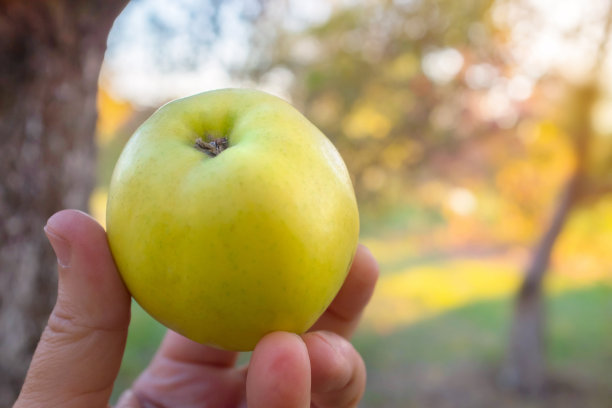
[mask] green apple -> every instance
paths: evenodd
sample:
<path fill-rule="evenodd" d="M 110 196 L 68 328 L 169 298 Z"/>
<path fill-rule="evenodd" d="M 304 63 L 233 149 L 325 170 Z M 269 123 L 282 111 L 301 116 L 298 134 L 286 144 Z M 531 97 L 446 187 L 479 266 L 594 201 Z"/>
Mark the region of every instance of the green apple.
<path fill-rule="evenodd" d="M 338 292 L 348 272 L 358 242 L 359 224 L 357 204 L 348 171 L 337 150 L 321 132 L 294 108 L 280 98 L 256 90 L 226 89 L 203 93 L 171 102 L 162 107 L 140 126 L 124 149 L 113 173 L 107 206 L 107 230 L 110 247 L 123 280 L 136 301 L 151 315 L 166 326 L 198 342 L 230 350 L 252 350 L 261 337 L 272 331 L 305 332 L 325 310 Z"/>

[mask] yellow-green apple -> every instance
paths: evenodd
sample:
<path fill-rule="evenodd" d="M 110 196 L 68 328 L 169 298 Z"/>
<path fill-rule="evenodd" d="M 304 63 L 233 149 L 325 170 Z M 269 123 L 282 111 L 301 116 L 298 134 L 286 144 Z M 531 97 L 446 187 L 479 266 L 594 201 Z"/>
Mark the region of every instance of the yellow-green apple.
<path fill-rule="evenodd" d="M 301 333 L 307 330 L 327 308 L 344 281 L 357 245 L 359 225 L 357 204 L 349 175 L 343 160 L 331 142 L 297 110 L 281 99 L 259 91 L 242 89 L 225 89 L 200 94 L 170 102 L 162 107 L 140 126 L 124 149 L 113 173 L 107 207 L 107 230 L 110 247 L 123 280 L 136 301 L 151 315 L 166 326 L 198 342 L 232 350 L 251 350 L 264 334 L 279 330 Z"/>

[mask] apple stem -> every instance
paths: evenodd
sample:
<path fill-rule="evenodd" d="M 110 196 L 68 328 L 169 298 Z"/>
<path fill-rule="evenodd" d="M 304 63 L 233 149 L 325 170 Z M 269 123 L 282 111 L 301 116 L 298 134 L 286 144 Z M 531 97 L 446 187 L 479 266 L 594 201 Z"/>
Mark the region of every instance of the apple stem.
<path fill-rule="evenodd" d="M 205 153 L 211 157 L 215 157 L 227 148 L 229 147 L 229 143 L 226 137 L 212 139 L 208 142 L 204 141 L 201 137 L 196 139 L 194 147 L 199 150 Z"/>

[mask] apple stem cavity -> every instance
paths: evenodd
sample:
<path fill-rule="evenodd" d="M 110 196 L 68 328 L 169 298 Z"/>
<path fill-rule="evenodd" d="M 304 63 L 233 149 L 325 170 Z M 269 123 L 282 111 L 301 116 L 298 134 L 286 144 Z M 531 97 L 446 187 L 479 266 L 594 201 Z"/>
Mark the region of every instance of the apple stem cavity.
<path fill-rule="evenodd" d="M 211 157 L 215 157 L 229 147 L 228 138 L 224 137 L 219 138 L 215 138 L 207 142 L 200 138 L 196 139 L 194 147 L 199 150 L 205 153 Z"/>

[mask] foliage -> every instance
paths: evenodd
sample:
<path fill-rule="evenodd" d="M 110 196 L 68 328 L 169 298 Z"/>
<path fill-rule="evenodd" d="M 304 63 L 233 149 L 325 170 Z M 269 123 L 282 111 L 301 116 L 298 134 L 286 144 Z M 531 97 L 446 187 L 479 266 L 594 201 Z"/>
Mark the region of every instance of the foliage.
<path fill-rule="evenodd" d="M 388 1 L 364 1 L 348 6 L 338 6 L 325 23 L 300 30 L 286 29 L 259 42 L 263 45 L 255 50 L 246 74 L 260 79 L 277 72 L 289 72 L 292 77 L 290 92 L 293 102 L 331 138 L 341 151 L 353 176 L 366 228 L 382 222 L 389 212 L 411 211 L 414 219 L 442 219 L 449 232 L 467 245 L 492 241 L 515 244 L 528 244 L 538 236 L 562 185 L 576 164 L 574 138 L 586 114 L 580 107 L 589 106 L 580 91 L 583 87 L 570 83 L 554 72 L 525 72 L 509 38 L 513 33 L 511 28 L 500 23 L 506 2 L 478 0 L 459 2 L 436 0 L 402 2 Z M 610 177 L 610 139 L 601 135 L 595 140 L 594 157 L 588 166 L 596 184 Z M 526 24 L 538 24 L 528 4 L 519 1 L 511 4 L 524 14 Z M 406 225 L 408 233 L 420 233 L 412 220 Z M 282 27 L 280 21 L 272 19 L 267 25 Z"/>
<path fill-rule="evenodd" d="M 367 2 L 356 7 L 341 9 L 324 24 L 304 32 L 279 34 L 275 44 L 266 48 L 267 53 L 255 70 L 255 74 L 281 68 L 288 69 L 294 76 L 291 94 L 295 102 L 339 147 L 354 177 L 359 196 L 365 205 L 412 201 L 405 193 L 413 191 L 415 185 L 442 178 L 456 183 L 471 170 L 482 173 L 490 168 L 490 162 L 471 169 L 453 160 L 464 147 L 466 138 L 470 141 L 468 148 L 478 148 L 479 139 L 488 137 L 495 127 L 480 120 L 476 104 L 465 103 L 477 97 L 478 92 L 471 89 L 463 78 L 468 66 L 500 60 L 502 56 L 491 39 L 493 28 L 486 18 L 486 12 L 491 5 L 489 1 L 473 0 L 461 3 L 442 1 L 407 2 L 403 7 L 392 2 Z"/>

